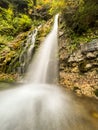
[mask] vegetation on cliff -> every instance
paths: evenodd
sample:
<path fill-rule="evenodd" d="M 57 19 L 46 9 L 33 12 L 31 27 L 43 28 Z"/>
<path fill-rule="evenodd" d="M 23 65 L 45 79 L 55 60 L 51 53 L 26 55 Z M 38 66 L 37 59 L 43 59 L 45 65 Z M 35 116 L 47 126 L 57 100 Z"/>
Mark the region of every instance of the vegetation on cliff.
<path fill-rule="evenodd" d="M 98 93 L 98 71 L 97 66 L 98 68 L 98 63 L 97 59 L 98 53 L 97 49 L 98 45 L 98 4 L 97 0 L 89 0 L 91 1 L 83 0 L 80 1 L 76 0 L 68 0 L 66 4 L 68 5 L 62 10 L 62 15 L 60 20 L 60 24 L 59 37 L 60 41 L 61 41 L 59 49 L 60 51 L 60 84 L 65 87 L 74 91 L 79 95 L 84 95 L 92 97 L 96 97 L 98 96 L 97 91 Z M 96 54 L 95 58 L 94 56 L 93 58 L 93 54 Z"/>
<path fill-rule="evenodd" d="M 96 0 L 88 0 L 90 1 L 86 0 L 67 0 L 69 1 L 68 5 L 70 6 L 66 6 L 66 7 L 63 11 L 63 15 L 65 19 L 67 26 L 71 27 L 72 30 L 76 33 L 81 35 L 82 34 L 90 28 L 98 27 L 98 1 Z"/>

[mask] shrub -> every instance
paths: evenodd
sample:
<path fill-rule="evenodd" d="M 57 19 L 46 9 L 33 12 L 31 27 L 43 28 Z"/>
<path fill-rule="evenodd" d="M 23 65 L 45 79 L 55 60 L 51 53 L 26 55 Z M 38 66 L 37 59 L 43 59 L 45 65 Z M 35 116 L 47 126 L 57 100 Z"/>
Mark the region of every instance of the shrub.
<path fill-rule="evenodd" d="M 14 18 L 13 21 L 13 25 L 15 29 L 15 34 L 23 31 L 27 31 L 29 28 L 30 30 L 30 28 L 32 24 L 32 20 L 29 18 L 30 17 L 24 14 L 20 14 L 19 16 Z"/>
<path fill-rule="evenodd" d="M 65 19 L 67 26 L 71 27 L 74 32 L 80 34 L 81 34 L 86 31 L 88 30 L 88 28 L 96 27 L 97 24 L 96 24 L 98 20 L 98 7 L 97 0 L 88 0 L 90 1 L 86 0 L 81 0 L 80 4 L 78 1 L 79 0 L 77 0 L 75 6 L 72 6 L 72 4 L 70 5 L 62 11 L 63 15 L 63 16 Z"/>

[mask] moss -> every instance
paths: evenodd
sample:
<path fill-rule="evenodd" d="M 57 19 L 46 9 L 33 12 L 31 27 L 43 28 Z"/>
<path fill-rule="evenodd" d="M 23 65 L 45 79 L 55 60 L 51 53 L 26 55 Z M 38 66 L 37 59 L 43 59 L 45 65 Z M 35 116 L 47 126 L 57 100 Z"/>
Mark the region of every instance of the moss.
<path fill-rule="evenodd" d="M 96 28 L 88 29 L 87 32 L 86 32 L 81 35 L 79 35 L 75 33 L 69 28 L 67 27 L 65 28 L 61 26 L 63 28 L 64 32 L 63 36 L 65 34 L 68 44 L 67 47 L 69 53 L 71 53 L 83 44 L 85 44 L 93 40 L 93 39 L 97 39 L 98 37 L 98 30 Z M 67 25 L 62 25 L 65 26 Z"/>
<path fill-rule="evenodd" d="M 24 32 L 26 33 L 22 33 L 17 36 L 13 41 L 3 44 L 1 44 L 0 51 L 1 49 L 0 54 L 0 71 L 5 72 L 10 72 L 8 73 L 12 72 L 12 70 L 19 66 L 19 60 L 16 59 L 18 59 L 21 52 L 23 48 L 23 45 L 22 45 L 24 42 L 27 36 L 28 32 Z"/>
<path fill-rule="evenodd" d="M 48 36 L 47 35 L 50 31 L 53 23 L 53 19 L 51 19 L 43 25 L 42 26 L 39 30 L 38 32 L 37 39 L 38 41 L 42 41 L 44 38 L 44 37 Z"/>
<path fill-rule="evenodd" d="M 8 42 L 10 42 L 15 38 L 12 36 L 0 35 L 0 49 L 2 45 L 7 45 Z"/>
<path fill-rule="evenodd" d="M 0 73 L 0 83 L 1 81 L 4 82 L 15 82 L 17 79 L 19 75 L 17 74 L 10 74 Z"/>

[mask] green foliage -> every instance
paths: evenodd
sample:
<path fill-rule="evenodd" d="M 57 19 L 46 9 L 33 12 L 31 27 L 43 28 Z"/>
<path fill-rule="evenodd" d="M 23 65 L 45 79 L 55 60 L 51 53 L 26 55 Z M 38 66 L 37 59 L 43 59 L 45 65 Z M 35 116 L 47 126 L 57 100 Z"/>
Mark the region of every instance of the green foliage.
<path fill-rule="evenodd" d="M 31 19 L 28 15 L 24 14 L 21 13 L 16 15 L 16 14 L 13 9 L 13 8 L 9 6 L 9 8 L 5 9 L 7 8 L 4 8 L 0 7 L 0 33 L 3 38 L 3 35 L 7 35 L 8 37 L 11 36 L 15 36 L 20 32 L 26 31 L 30 28 L 32 24 L 32 20 Z"/>
<path fill-rule="evenodd" d="M 41 24 L 45 24 L 45 20 L 34 20 L 32 24 L 34 26 L 40 26 Z"/>
<path fill-rule="evenodd" d="M 12 34 L 14 30 L 14 29 L 11 23 L 12 23 L 13 17 L 13 10 L 11 8 L 5 9 L 0 7 L 0 34 L 2 35 L 6 34 L 7 35 L 12 35 Z"/>
<path fill-rule="evenodd" d="M 83 0 L 79 1 L 77 0 L 74 2 L 74 0 L 72 1 L 75 3 L 73 3 L 67 4 L 67 5 L 63 11 L 62 12 L 63 15 L 66 21 L 67 26 L 71 27 L 74 32 L 78 34 L 81 34 L 86 31 L 90 28 L 95 27 L 97 26 L 98 18 L 98 7 L 97 0 Z M 74 7 L 73 5 L 74 4 Z"/>
<path fill-rule="evenodd" d="M 39 1 L 38 2 L 37 8 L 46 7 L 48 6 L 49 7 L 48 10 L 47 10 L 50 15 L 54 15 L 60 12 L 61 12 L 61 10 L 65 8 L 65 3 L 66 5 L 65 0 L 41 0 Z"/>
<path fill-rule="evenodd" d="M 14 28 L 16 29 L 14 33 L 16 34 L 20 32 L 27 31 L 29 28 L 30 30 L 30 28 L 32 24 L 32 20 L 29 18 L 30 17 L 24 14 L 20 14 L 19 16 L 14 18 L 13 20 L 13 24 L 12 22 Z"/>
<path fill-rule="evenodd" d="M 52 1 L 51 7 L 49 11 L 50 14 L 53 15 L 59 13 L 64 9 L 66 5 L 65 0 L 60 0 L 62 1 L 57 0 L 53 0 L 55 1 Z"/>
<path fill-rule="evenodd" d="M 3 35 L 4 36 L 0 35 L 0 45 L 2 45 L 2 44 L 6 45 L 7 43 L 8 42 L 13 40 L 13 36 L 9 36 Z M 2 46 L 0 46 L 0 47 L 1 47 Z"/>
<path fill-rule="evenodd" d="M 0 7 L 0 17 L 4 18 L 3 19 L 8 21 L 9 23 L 11 21 L 14 15 L 13 12 L 14 11 L 10 8 L 7 9 L 3 8 Z"/>

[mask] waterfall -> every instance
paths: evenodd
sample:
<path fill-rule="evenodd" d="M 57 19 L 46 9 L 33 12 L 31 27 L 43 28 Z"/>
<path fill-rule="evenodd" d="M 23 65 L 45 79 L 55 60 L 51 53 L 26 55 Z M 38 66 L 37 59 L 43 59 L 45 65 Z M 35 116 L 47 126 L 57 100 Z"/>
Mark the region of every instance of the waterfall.
<path fill-rule="evenodd" d="M 31 32 L 30 33 L 27 38 L 26 42 L 24 43 L 24 47 L 22 52 L 20 54 L 19 58 L 19 62 L 20 66 L 18 67 L 18 71 L 21 75 L 22 74 L 25 72 L 28 65 L 28 64 L 32 58 L 32 54 L 34 49 L 36 38 L 38 30 L 37 28 L 35 29 Z"/>
<path fill-rule="evenodd" d="M 0 91 L 0 130 L 98 130 L 98 101 L 94 102 L 91 99 L 81 98 L 75 96 L 70 93 L 66 92 L 62 89 L 56 85 L 54 85 L 57 74 L 57 37 L 58 19 L 58 15 L 56 15 L 54 24 L 53 29 L 42 44 L 42 45 L 37 53 L 30 66 L 27 74 L 25 78 L 23 79 L 28 81 L 28 83 L 20 84 L 22 83 L 18 84 L 17 83 L 15 88 L 13 89 L 6 90 Z M 28 55 L 31 55 L 31 50 L 34 45 L 32 45 Z M 15 84 L 10 84 L 11 88 L 15 85 Z M 31 40 L 36 40 L 33 36 L 34 39 Z M 51 83 L 51 85 L 49 84 L 47 83 Z"/>
<path fill-rule="evenodd" d="M 28 40 L 31 40 L 30 44 L 31 43 L 27 53 L 27 59 L 29 63 L 32 57 L 32 52 L 34 48 L 36 39 L 36 37 L 38 29 L 36 28 L 33 32 Z M 27 44 L 29 43 L 28 41 Z"/>
<path fill-rule="evenodd" d="M 58 71 L 57 67 L 58 65 L 58 50 L 57 52 L 58 48 L 58 39 L 57 41 L 58 37 L 58 15 L 55 16 L 55 17 L 53 29 L 52 30 L 46 38 L 37 52 L 32 62 L 24 79 L 28 82 L 35 83 L 55 83 L 57 79 Z"/>

